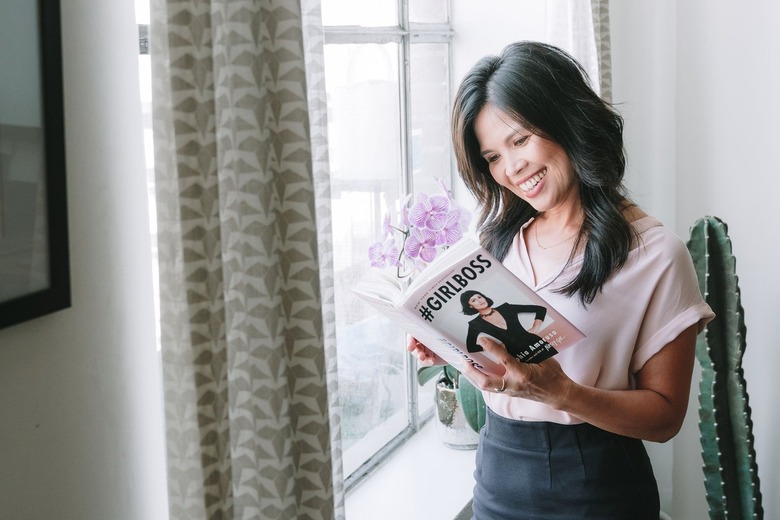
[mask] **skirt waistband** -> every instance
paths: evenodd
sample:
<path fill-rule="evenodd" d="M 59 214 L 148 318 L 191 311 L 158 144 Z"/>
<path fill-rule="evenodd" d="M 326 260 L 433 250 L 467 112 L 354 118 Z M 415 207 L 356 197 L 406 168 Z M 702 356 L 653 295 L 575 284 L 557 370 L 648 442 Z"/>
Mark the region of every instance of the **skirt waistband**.
<path fill-rule="evenodd" d="M 601 429 L 587 423 L 571 424 L 563 424 L 548 422 L 513 420 L 499 415 L 488 408 L 485 426 L 485 433 L 495 442 L 523 450 L 544 451 L 576 447 L 593 442 L 603 442 L 620 436 Z"/>

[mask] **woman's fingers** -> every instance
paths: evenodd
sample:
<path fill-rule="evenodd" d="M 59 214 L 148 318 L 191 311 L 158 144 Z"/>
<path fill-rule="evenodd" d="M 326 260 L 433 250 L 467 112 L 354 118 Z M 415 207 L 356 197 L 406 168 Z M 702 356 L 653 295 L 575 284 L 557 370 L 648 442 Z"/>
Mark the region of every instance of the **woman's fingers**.
<path fill-rule="evenodd" d="M 509 381 L 510 381 L 506 374 L 503 376 L 488 374 L 486 374 L 474 368 L 470 365 L 466 365 L 463 369 L 463 373 L 471 382 L 476 387 L 485 390 L 499 393 L 503 393 L 508 389 Z"/>
<path fill-rule="evenodd" d="M 480 344 L 484 350 L 492 356 L 505 370 L 503 375 L 486 374 L 468 365 L 464 369 L 464 373 L 473 384 L 480 389 L 500 393 L 507 391 L 511 380 L 509 370 L 512 365 L 517 363 L 502 344 L 486 337 L 480 339 Z"/>
<path fill-rule="evenodd" d="M 530 364 L 518 361 L 510 354 L 502 344 L 485 337 L 480 343 L 484 350 L 492 356 L 506 370 L 503 376 L 486 374 L 468 366 L 464 371 L 473 384 L 483 390 L 544 402 L 553 403 L 558 402 L 564 399 L 572 382 L 563 372 L 558 362 L 553 357 L 540 363 Z"/>
<path fill-rule="evenodd" d="M 446 364 L 444 360 L 413 337 L 411 337 L 407 345 L 407 350 L 416 356 L 421 365 L 426 366 Z"/>
<path fill-rule="evenodd" d="M 513 356 L 506 349 L 503 344 L 489 338 L 482 338 L 480 344 L 486 352 L 488 352 L 497 362 L 506 366 L 513 363 L 517 363 Z"/>

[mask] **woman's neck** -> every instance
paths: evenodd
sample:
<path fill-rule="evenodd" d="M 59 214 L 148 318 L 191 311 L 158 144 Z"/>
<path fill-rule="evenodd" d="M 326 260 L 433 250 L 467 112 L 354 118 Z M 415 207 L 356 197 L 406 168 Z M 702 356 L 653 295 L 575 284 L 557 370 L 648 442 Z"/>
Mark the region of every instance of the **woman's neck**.
<path fill-rule="evenodd" d="M 536 221 L 537 232 L 543 235 L 547 235 L 553 237 L 559 237 L 563 235 L 568 235 L 577 234 L 582 226 L 583 218 L 583 212 L 581 208 L 569 208 L 565 209 L 550 210 L 541 213 L 536 217 Z"/>

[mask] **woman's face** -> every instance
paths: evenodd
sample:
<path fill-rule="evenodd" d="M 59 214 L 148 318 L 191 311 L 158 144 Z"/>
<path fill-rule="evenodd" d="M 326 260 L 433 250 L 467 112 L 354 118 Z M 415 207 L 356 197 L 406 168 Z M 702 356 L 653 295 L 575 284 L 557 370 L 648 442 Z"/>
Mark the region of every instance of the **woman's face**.
<path fill-rule="evenodd" d="M 488 307 L 488 304 L 486 300 L 483 295 L 478 293 L 471 296 L 468 301 L 470 307 L 478 311 L 479 311 Z"/>
<path fill-rule="evenodd" d="M 495 181 L 526 201 L 537 211 L 548 212 L 559 210 L 579 209 L 579 189 L 573 167 L 562 147 L 553 141 L 541 137 L 525 129 L 508 115 L 488 104 L 478 114 L 475 121 L 475 132 L 482 155 L 488 163 L 491 175 Z"/>

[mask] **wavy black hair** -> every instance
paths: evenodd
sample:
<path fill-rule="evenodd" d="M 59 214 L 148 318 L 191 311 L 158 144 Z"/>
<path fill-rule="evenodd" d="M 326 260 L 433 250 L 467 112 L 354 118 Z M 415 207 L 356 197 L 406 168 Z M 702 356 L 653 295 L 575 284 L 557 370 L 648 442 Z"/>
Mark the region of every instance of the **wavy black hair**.
<path fill-rule="evenodd" d="M 561 146 L 572 164 L 579 187 L 584 219 L 570 261 L 581 242 L 585 242 L 583 267 L 575 278 L 558 291 L 569 296 L 578 294 L 583 305 L 591 303 L 610 275 L 625 265 L 635 234 L 622 212 L 634 204 L 628 199 L 623 182 L 626 161 L 623 145 L 623 119 L 612 106 L 600 98 L 590 86 L 586 73 L 579 63 L 563 50 L 544 43 L 524 41 L 508 45 L 499 55 L 483 57 L 466 75 L 457 91 L 452 114 L 452 136 L 459 172 L 466 186 L 476 198 L 481 210 L 479 221 L 482 244 L 497 258 L 503 259 L 521 226 L 539 213 L 529 204 L 492 179 L 487 161 L 481 154 L 475 131 L 475 120 L 485 105 L 491 105 L 512 117 L 524 128 Z"/>

